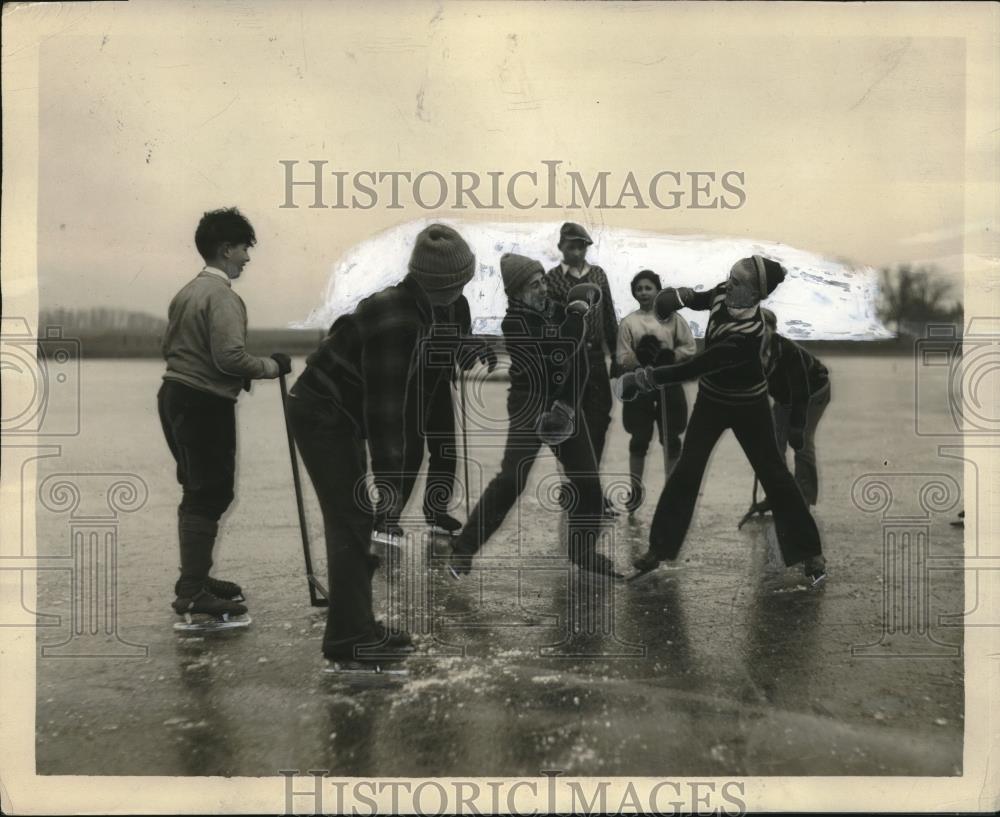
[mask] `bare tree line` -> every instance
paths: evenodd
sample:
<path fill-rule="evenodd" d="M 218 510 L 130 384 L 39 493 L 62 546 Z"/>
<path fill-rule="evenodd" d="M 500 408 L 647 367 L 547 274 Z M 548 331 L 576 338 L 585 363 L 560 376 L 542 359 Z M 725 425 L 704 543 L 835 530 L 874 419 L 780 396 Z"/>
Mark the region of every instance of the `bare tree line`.
<path fill-rule="evenodd" d="M 964 313 L 962 301 L 954 297 L 955 286 L 939 269 L 931 265 L 912 265 L 907 263 L 891 268 L 887 267 L 880 270 L 880 298 L 878 306 L 878 315 L 888 328 L 901 335 L 922 335 L 927 323 L 955 323 L 961 329 Z"/>

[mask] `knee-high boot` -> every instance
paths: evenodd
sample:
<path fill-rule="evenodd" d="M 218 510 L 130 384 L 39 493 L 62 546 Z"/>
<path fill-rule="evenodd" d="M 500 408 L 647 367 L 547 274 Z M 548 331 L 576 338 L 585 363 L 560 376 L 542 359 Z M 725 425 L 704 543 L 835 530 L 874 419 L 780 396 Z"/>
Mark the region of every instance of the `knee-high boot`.
<path fill-rule="evenodd" d="M 218 530 L 218 521 L 210 518 L 187 513 L 179 512 L 178 527 L 180 550 L 180 576 L 175 585 L 175 595 L 191 597 L 203 588 L 212 566 L 212 553 Z"/>

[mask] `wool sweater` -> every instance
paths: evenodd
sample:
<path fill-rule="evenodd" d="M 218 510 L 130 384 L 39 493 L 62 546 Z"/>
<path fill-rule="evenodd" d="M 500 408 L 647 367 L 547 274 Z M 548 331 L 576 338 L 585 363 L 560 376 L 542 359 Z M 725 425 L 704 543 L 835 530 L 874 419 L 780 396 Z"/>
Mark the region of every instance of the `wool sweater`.
<path fill-rule="evenodd" d="M 631 371 L 640 365 L 636 353 L 637 344 L 645 335 L 653 335 L 659 340 L 662 348 L 669 349 L 675 352 L 675 362 L 682 362 L 694 356 L 696 352 L 696 345 L 689 326 L 684 318 L 676 312 L 666 320 L 661 322 L 653 311 L 645 311 L 638 309 L 623 318 L 619 326 L 617 349 L 617 360 L 623 371 Z"/>
<path fill-rule="evenodd" d="M 163 377 L 235 402 L 246 380 L 278 377 L 278 363 L 270 358 L 252 356 L 246 352 L 247 314 L 244 302 L 232 289 L 229 279 L 221 272 L 212 272 L 206 267 L 174 296 L 168 310 L 168 323 L 161 349 L 167 368 Z"/>

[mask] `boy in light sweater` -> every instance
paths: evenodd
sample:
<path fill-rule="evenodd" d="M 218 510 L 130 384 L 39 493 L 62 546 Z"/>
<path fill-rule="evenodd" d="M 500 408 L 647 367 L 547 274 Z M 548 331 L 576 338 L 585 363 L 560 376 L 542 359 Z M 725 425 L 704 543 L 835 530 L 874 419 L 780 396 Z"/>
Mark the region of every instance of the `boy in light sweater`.
<path fill-rule="evenodd" d="M 622 371 L 630 371 L 640 366 L 653 366 L 684 362 L 696 353 L 695 341 L 687 322 L 676 311 L 663 320 L 657 317 L 653 307 L 657 294 L 663 289 L 659 276 L 651 270 L 642 270 L 631 280 L 631 290 L 640 308 L 624 317 L 618 326 L 617 359 Z M 687 404 L 682 384 L 673 384 L 662 389 L 648 393 L 624 404 L 622 414 L 623 425 L 631 436 L 629 447 L 630 492 L 624 506 L 632 513 L 642 504 L 644 492 L 642 480 L 646 455 L 652 439 L 654 424 L 658 427 L 661 444 L 664 436 L 662 400 L 667 414 L 667 450 L 670 460 L 680 456 L 681 444 L 680 434 L 685 430 L 687 422 Z"/>
<path fill-rule="evenodd" d="M 240 586 L 209 576 L 219 520 L 234 498 L 236 438 L 235 409 L 238 395 L 254 379 L 274 378 L 291 370 L 290 357 L 279 352 L 266 359 L 246 353 L 247 313 L 242 299 L 233 291 L 231 281 L 239 278 L 257 238 L 251 224 L 235 207 L 205 213 L 195 232 L 195 244 L 206 266 L 178 292 L 170 304 L 162 350 L 167 367 L 158 396 L 158 409 L 164 436 L 177 464 L 176 475 L 184 493 L 178 511 L 180 574 L 175 586 L 176 598 L 172 605 L 177 614 L 240 615 L 247 612 Z"/>

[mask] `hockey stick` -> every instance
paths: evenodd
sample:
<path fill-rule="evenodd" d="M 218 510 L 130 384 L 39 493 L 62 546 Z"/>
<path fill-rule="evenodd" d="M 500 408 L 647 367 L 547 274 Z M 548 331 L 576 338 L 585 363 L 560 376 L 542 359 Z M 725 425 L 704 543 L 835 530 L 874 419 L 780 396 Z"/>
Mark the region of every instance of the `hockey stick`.
<path fill-rule="evenodd" d="M 467 435 L 466 392 L 464 373 L 460 370 L 458 373 L 460 393 L 460 420 L 463 444 L 464 493 L 466 512 L 466 520 L 470 520 L 471 512 L 469 482 L 469 453 Z"/>
<path fill-rule="evenodd" d="M 660 388 L 661 429 L 663 457 L 664 461 L 664 479 L 669 478 L 670 470 L 669 443 L 666 398 L 667 394 L 667 387 Z"/>
<path fill-rule="evenodd" d="M 289 449 L 303 551 L 311 606 L 316 607 L 324 607 L 329 606 L 329 593 L 320 581 L 314 575 L 311 557 L 303 499 L 303 495 L 294 438 L 288 415 L 287 403 L 288 399 L 285 374 L 280 374 L 279 381 L 283 414 Z"/>

